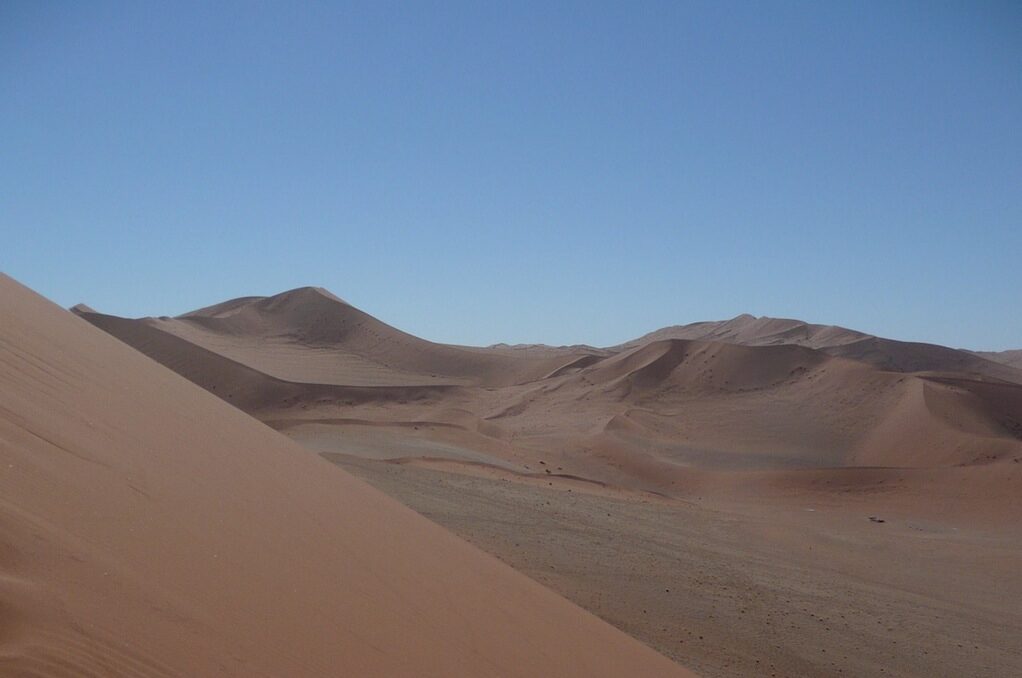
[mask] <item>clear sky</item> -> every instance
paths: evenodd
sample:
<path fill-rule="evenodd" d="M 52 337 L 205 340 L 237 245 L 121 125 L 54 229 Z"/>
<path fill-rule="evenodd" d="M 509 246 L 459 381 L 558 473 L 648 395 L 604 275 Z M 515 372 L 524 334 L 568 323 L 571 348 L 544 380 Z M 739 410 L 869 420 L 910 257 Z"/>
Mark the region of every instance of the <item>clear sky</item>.
<path fill-rule="evenodd" d="M 613 344 L 666 325 L 752 313 L 840 324 L 886 336 L 981 349 L 1022 348 L 1022 5 L 986 2 L 426 3 L 61 3 L 0 2 L 0 268 L 64 306 L 81 301 L 115 315 L 170 315 L 236 296 L 274 293 L 302 285 L 321 285 L 391 324 L 429 339 L 462 343 L 525 342 Z"/>

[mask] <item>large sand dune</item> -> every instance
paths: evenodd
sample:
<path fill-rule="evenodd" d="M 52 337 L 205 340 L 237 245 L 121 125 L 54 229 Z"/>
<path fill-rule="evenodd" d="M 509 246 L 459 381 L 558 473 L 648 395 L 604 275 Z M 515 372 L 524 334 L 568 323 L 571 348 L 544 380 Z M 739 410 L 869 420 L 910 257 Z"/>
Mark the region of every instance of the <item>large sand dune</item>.
<path fill-rule="evenodd" d="M 3 504 L 0 514 L 0 674 L 23 676 L 212 676 L 686 676 L 675 664 L 293 443 L 184 379 L 7 278 L 0 278 L 0 461 Z M 172 366 L 184 371 L 191 360 L 212 368 L 208 380 L 231 382 L 242 405 L 261 404 L 261 398 L 292 398 L 291 386 L 189 344 L 189 359 Z M 179 338 L 109 321 L 146 349 L 166 357 L 181 349 Z"/>
<path fill-rule="evenodd" d="M 613 349 L 500 346 L 484 349 L 434 344 L 398 331 L 318 288 L 303 288 L 267 298 L 241 298 L 174 318 L 126 320 L 79 309 L 81 316 L 230 402 L 323 451 L 329 451 L 330 428 L 343 437 L 364 426 L 424 424 L 415 436 L 433 439 L 435 455 L 536 471 L 540 458 L 555 456 L 561 471 L 612 484 L 663 492 L 679 487 L 678 474 L 697 469 L 774 469 L 868 467 L 932 468 L 1010 462 L 1022 457 L 1022 385 L 1018 370 L 955 349 L 881 339 L 843 328 L 751 316 L 666 329 Z"/>
<path fill-rule="evenodd" d="M 353 307 L 321 288 L 304 287 L 267 298 L 251 297 L 233 300 L 174 318 L 148 318 L 140 323 L 182 338 L 278 378 L 295 381 L 364 386 L 447 384 L 501 386 L 537 379 L 565 362 L 565 355 L 574 355 L 571 350 L 541 347 L 509 353 L 433 343 L 402 332 Z"/>

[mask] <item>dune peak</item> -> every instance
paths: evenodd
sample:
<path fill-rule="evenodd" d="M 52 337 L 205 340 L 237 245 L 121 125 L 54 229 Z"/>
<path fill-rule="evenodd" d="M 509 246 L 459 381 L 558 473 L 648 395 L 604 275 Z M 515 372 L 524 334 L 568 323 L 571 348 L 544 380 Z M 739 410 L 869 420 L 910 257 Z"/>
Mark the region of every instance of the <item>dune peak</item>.
<path fill-rule="evenodd" d="M 317 295 L 335 301 L 347 304 L 347 302 L 324 287 L 318 286 L 303 286 L 280 293 L 275 297 L 296 296 L 312 296 Z"/>

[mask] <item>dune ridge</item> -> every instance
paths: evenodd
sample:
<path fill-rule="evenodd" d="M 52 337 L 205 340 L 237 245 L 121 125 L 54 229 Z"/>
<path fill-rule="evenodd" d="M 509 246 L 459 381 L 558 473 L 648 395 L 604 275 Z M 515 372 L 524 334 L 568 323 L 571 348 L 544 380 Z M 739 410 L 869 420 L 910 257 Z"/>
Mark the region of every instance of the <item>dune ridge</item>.
<path fill-rule="evenodd" d="M 904 372 L 954 372 L 1022 384 L 1022 365 L 1012 351 L 1002 354 L 973 352 L 924 343 L 892 340 L 838 326 L 807 323 L 801 320 L 752 316 L 744 314 L 725 321 L 712 321 L 662 328 L 618 347 L 629 348 L 662 339 L 689 339 L 730 343 L 749 346 L 794 345 L 817 349 L 829 355 L 854 359 L 885 370 Z"/>

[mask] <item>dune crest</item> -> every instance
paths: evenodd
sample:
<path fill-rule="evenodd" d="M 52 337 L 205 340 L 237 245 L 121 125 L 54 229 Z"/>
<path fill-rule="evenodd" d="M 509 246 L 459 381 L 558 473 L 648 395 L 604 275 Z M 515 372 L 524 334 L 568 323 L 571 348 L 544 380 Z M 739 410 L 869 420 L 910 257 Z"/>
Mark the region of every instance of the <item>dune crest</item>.
<path fill-rule="evenodd" d="M 721 342 L 749 346 L 793 345 L 816 349 L 829 355 L 854 359 L 885 370 L 901 372 L 953 372 L 1022 384 L 1022 362 L 1009 351 L 1002 354 L 972 352 L 931 344 L 892 340 L 833 325 L 810 324 L 801 320 L 752 316 L 745 313 L 729 320 L 703 322 L 663 328 L 626 343 L 616 348 L 629 348 L 664 339 L 683 339 Z"/>

